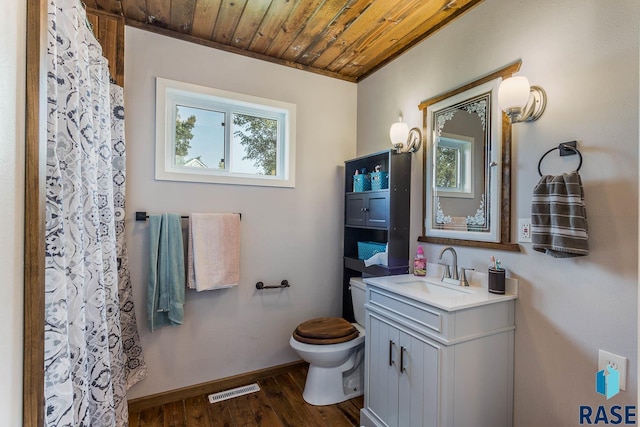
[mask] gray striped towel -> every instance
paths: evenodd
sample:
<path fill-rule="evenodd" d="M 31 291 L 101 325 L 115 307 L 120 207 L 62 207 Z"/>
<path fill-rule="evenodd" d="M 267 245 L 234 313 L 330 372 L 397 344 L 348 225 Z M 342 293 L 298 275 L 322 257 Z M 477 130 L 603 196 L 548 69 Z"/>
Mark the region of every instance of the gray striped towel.
<path fill-rule="evenodd" d="M 586 211 L 582 182 L 578 173 L 575 171 L 570 173 L 556 176 L 548 175 L 543 176 L 533 190 L 533 197 L 531 209 L 531 226 L 533 249 L 547 254 L 555 258 L 564 258 L 588 255 L 588 235 Z"/>

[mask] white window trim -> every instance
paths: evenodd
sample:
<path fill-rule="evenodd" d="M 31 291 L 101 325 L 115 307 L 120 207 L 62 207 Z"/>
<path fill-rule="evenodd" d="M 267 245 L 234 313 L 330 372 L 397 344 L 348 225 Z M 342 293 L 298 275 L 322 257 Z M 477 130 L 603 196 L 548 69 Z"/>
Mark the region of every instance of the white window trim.
<path fill-rule="evenodd" d="M 156 142 L 155 179 L 162 180 L 195 182 L 295 188 L 296 105 L 290 103 L 263 98 L 156 77 Z M 259 175 L 236 173 L 207 169 L 187 168 L 174 165 L 173 135 L 175 126 L 175 108 L 171 108 L 176 99 L 189 97 L 192 105 L 197 105 L 198 101 L 212 101 L 227 102 L 232 101 L 238 105 L 272 111 L 284 114 L 284 122 L 283 137 L 285 148 L 281 154 L 280 138 L 278 142 L 279 157 L 278 166 L 282 171 L 279 176 Z"/>

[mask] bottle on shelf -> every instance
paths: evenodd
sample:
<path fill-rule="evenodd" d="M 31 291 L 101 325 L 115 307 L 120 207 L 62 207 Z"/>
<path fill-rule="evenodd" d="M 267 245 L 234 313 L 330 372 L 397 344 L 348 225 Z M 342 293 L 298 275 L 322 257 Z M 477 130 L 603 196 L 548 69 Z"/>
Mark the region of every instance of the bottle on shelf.
<path fill-rule="evenodd" d="M 422 246 L 418 246 L 416 255 L 414 259 L 414 276 L 426 276 L 426 260 Z"/>

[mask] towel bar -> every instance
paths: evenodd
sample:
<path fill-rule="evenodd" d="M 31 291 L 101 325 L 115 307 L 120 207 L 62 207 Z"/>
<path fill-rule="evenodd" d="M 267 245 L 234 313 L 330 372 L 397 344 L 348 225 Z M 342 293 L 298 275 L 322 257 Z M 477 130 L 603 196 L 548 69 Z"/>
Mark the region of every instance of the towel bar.
<path fill-rule="evenodd" d="M 279 285 L 264 285 L 264 283 L 260 281 L 256 283 L 256 289 L 260 290 L 265 289 L 271 289 L 286 288 L 290 287 L 288 280 L 282 280 L 281 284 Z"/>
<path fill-rule="evenodd" d="M 149 218 L 149 216 L 146 211 L 137 211 L 135 214 L 135 220 L 138 221 L 147 221 L 145 220 Z M 182 215 L 181 218 L 183 219 L 187 219 L 190 217 L 187 215 Z M 239 214 L 241 220 L 242 215 L 241 213 L 237 213 Z"/>

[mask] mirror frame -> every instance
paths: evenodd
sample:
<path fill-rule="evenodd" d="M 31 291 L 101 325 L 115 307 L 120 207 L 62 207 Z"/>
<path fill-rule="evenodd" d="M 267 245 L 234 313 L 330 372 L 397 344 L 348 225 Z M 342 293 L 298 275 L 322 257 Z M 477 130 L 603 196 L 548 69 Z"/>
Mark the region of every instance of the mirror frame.
<path fill-rule="evenodd" d="M 501 196 L 501 178 L 500 168 L 502 148 L 501 125 L 501 112 L 494 95 L 497 91 L 499 84 L 499 78 L 479 85 L 427 107 L 427 128 L 431 130 L 427 138 L 426 162 L 425 172 L 425 205 L 431 209 L 425 209 L 425 236 L 455 239 L 468 239 L 492 242 L 500 242 L 500 204 L 497 199 Z M 470 177 L 474 182 L 475 197 L 471 199 L 454 193 L 441 192 L 440 188 L 435 186 L 435 176 L 438 165 L 436 150 L 443 144 L 443 140 L 458 120 L 467 120 L 467 126 L 473 126 L 473 130 L 467 127 L 469 134 L 455 135 L 460 138 L 473 134 L 477 137 L 482 133 L 482 139 L 473 142 L 478 146 L 475 150 L 478 154 L 469 163 L 474 165 L 477 173 L 483 176 Z M 459 220 L 465 218 L 465 228 L 439 226 L 436 222 L 436 216 L 460 215 Z M 483 213 L 485 221 L 480 230 L 469 230 L 466 221 L 470 215 L 475 217 L 479 212 Z M 452 211 L 449 203 L 456 202 L 460 206 Z M 475 110 L 482 105 L 485 111 Z M 444 208 L 440 210 L 441 201 Z M 482 160 L 478 159 L 482 152 Z"/>
<path fill-rule="evenodd" d="M 520 252 L 520 245 L 511 242 L 511 122 L 503 111 L 501 133 L 502 137 L 501 170 L 501 182 L 500 231 L 500 238 L 498 242 L 467 239 L 461 239 L 427 236 L 426 231 L 425 219 L 427 214 L 427 175 L 428 147 L 423 148 L 423 181 L 422 220 L 422 234 L 417 240 L 421 242 L 450 245 L 479 247 Z M 429 124 L 427 109 L 432 105 L 489 82 L 498 78 L 506 79 L 518 71 L 523 61 L 519 60 L 500 69 L 471 82 L 431 98 L 421 103 L 419 107 L 423 114 L 423 135 L 429 135 L 428 122 Z"/>

